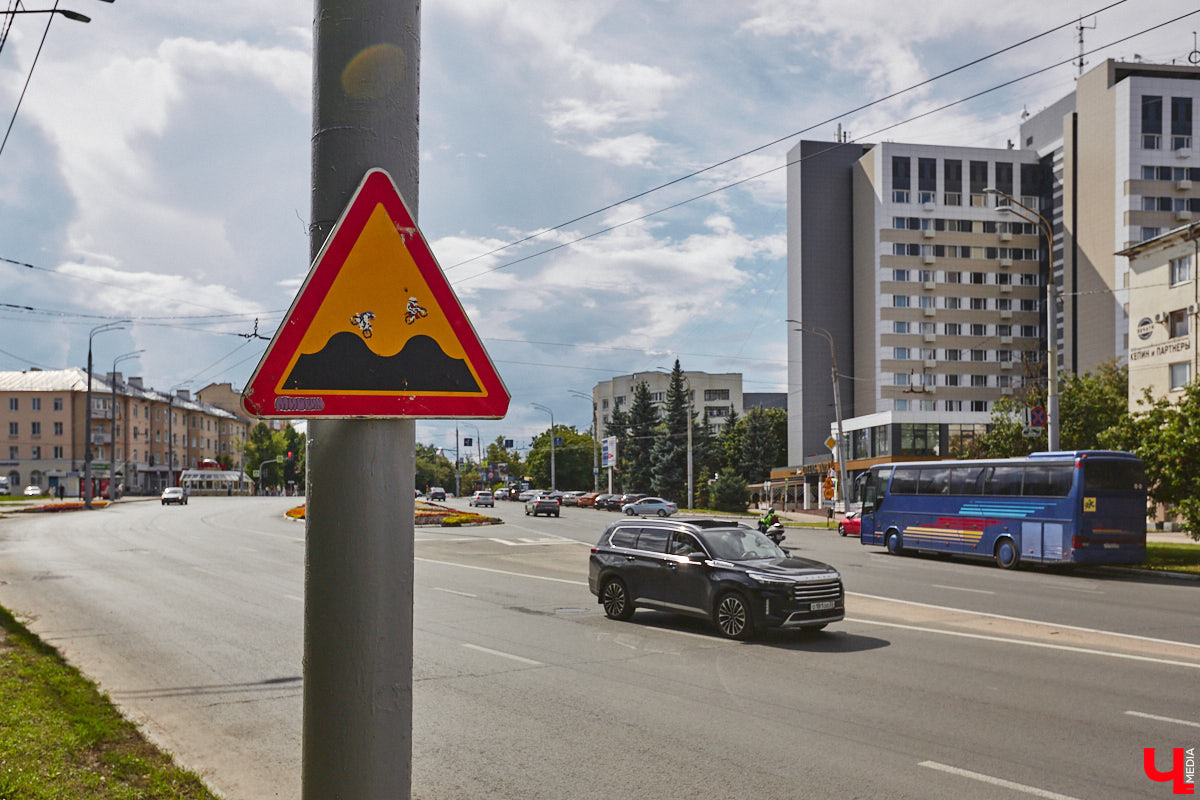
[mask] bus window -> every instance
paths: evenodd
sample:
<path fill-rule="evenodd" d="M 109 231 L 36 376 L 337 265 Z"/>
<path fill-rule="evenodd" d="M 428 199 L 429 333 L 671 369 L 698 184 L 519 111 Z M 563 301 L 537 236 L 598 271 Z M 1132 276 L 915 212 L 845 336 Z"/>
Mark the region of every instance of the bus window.
<path fill-rule="evenodd" d="M 1106 492 L 1138 492 L 1146 490 L 1146 481 L 1144 467 L 1140 461 L 1085 460 L 1083 465 L 1084 469 L 1084 493 L 1091 494 Z"/>
<path fill-rule="evenodd" d="M 1021 494 L 1023 467 L 1002 465 L 986 468 L 990 474 L 986 476 L 986 481 L 983 492 L 988 495 L 999 496 L 1016 496 Z"/>
<path fill-rule="evenodd" d="M 948 494 L 950 490 L 950 470 L 947 466 L 920 469 L 920 474 L 917 493 L 922 495 L 943 494 Z"/>
<path fill-rule="evenodd" d="M 862 489 L 862 514 L 872 513 L 886 494 L 886 490 L 891 473 L 891 467 L 873 470 L 864 474 L 865 480 Z"/>
<path fill-rule="evenodd" d="M 1039 464 L 1026 466 L 1024 485 L 1022 494 L 1026 496 L 1037 496 L 1066 497 L 1070 492 L 1073 484 L 1074 470 L 1073 464 Z"/>
<path fill-rule="evenodd" d="M 983 494 L 984 477 L 985 467 L 978 466 L 951 468 L 950 489 L 950 494 L 971 496 Z"/>
<path fill-rule="evenodd" d="M 898 495 L 912 495 L 917 494 L 918 484 L 918 479 L 920 470 L 916 467 L 900 467 L 894 469 L 894 474 L 891 483 L 891 493 Z"/>

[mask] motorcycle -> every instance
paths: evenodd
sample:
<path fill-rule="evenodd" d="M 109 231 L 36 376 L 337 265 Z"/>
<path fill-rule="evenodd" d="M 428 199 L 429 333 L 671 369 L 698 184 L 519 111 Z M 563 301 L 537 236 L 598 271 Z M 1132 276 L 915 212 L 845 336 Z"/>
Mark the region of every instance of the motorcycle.
<path fill-rule="evenodd" d="M 758 530 L 772 540 L 776 545 L 780 545 L 782 541 L 786 538 L 782 524 L 778 522 L 776 522 L 768 526 L 765 522 L 760 521 L 758 525 Z"/>

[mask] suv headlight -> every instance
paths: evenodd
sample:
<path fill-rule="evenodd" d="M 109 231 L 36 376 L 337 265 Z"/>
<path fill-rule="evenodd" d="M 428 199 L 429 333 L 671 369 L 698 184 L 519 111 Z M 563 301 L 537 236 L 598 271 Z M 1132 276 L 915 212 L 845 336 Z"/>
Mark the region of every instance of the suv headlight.
<path fill-rule="evenodd" d="M 788 578 L 770 574 L 751 571 L 747 573 L 750 578 L 766 586 L 781 588 L 789 588 L 795 585 L 795 581 Z"/>

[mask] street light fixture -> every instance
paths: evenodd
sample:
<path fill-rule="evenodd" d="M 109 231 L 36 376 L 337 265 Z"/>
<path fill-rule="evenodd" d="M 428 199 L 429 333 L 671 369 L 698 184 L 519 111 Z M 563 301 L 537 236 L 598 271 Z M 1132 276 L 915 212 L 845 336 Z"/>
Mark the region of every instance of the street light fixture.
<path fill-rule="evenodd" d="M 71 20 L 86 23 L 90 22 L 91 18 L 80 13 L 65 9 L 60 9 L 56 7 L 49 9 L 20 9 L 0 11 L 0 15 L 4 15 L 9 16 L 19 14 L 59 14 Z M 112 2 L 112 0 L 103 0 L 106 2 Z"/>
<path fill-rule="evenodd" d="M 567 394 L 583 399 L 587 400 L 592 404 L 591 425 L 591 429 L 593 441 L 594 465 L 593 471 L 594 483 L 594 492 L 599 492 L 599 456 L 598 433 L 598 424 L 594 398 L 590 395 L 574 389 L 570 389 Z"/>
<path fill-rule="evenodd" d="M 849 511 L 849 504 L 846 463 L 848 456 L 846 444 L 843 432 L 843 421 L 840 397 L 839 376 L 833 338 L 829 331 L 824 328 L 808 323 L 788 318 L 787 322 L 801 326 L 797 330 L 803 333 L 817 334 L 828 341 L 830 347 L 831 357 L 833 390 L 836 420 L 839 473 L 839 493 L 843 506 L 843 513 Z"/>
<path fill-rule="evenodd" d="M 1052 452 L 1059 450 L 1059 420 L 1057 374 L 1058 349 L 1056 316 L 1056 303 L 1057 299 L 1052 266 L 1053 255 L 1053 240 L 1051 226 L 1043 215 L 1020 202 L 1008 194 L 989 186 L 982 191 L 986 194 L 993 194 L 1005 198 L 1012 204 L 1018 206 L 1026 212 L 1036 218 L 1036 221 L 1014 209 L 1012 205 L 999 207 L 999 211 L 1011 213 L 1027 222 L 1037 225 L 1041 235 L 1045 237 L 1047 251 L 1051 265 L 1047 275 L 1046 294 L 1047 381 L 1047 449 Z"/>
<path fill-rule="evenodd" d="M 550 439 L 551 449 L 551 490 L 556 491 L 555 441 L 555 427 L 553 411 L 549 407 L 536 403 L 530 404 L 536 409 L 544 411 L 550 415 L 551 423 Z"/>
<path fill-rule="evenodd" d="M 109 490 L 108 498 L 111 503 L 116 499 L 115 487 L 116 469 L 117 464 L 116 457 L 116 411 L 117 407 L 116 394 L 116 367 L 119 362 L 133 358 L 146 350 L 143 348 L 120 355 L 114 358 L 112 371 L 110 375 L 111 379 L 111 407 L 113 416 L 110 425 L 111 440 Z"/>
<path fill-rule="evenodd" d="M 88 345 L 87 382 L 85 417 L 84 485 L 84 502 L 85 508 L 91 509 L 93 495 L 91 462 L 93 458 L 92 447 L 92 394 L 93 356 L 92 341 L 95 335 L 99 333 L 116 330 L 123 330 L 125 325 L 131 324 L 132 320 L 120 320 L 114 322 L 103 324 L 92 329 L 89 334 Z"/>

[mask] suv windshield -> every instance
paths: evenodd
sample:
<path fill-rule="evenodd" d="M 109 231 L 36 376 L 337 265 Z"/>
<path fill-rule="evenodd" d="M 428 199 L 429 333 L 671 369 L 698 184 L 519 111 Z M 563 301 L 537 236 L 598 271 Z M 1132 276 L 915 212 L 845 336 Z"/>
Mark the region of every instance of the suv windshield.
<path fill-rule="evenodd" d="M 741 528 L 700 531 L 699 535 L 713 557 L 730 561 L 738 561 L 779 558 L 785 558 L 786 554 L 766 536 L 754 530 Z"/>

